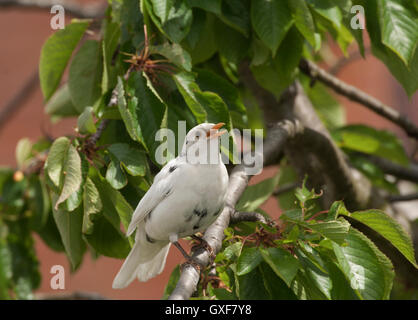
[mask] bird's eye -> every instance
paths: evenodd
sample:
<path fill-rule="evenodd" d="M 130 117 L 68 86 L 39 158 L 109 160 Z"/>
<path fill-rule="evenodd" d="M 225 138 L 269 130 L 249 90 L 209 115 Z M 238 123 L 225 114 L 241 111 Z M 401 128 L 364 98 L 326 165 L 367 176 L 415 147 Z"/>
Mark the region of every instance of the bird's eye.
<path fill-rule="evenodd" d="M 199 136 L 200 135 L 195 135 L 195 138 L 194 136 L 195 141 L 198 140 Z"/>

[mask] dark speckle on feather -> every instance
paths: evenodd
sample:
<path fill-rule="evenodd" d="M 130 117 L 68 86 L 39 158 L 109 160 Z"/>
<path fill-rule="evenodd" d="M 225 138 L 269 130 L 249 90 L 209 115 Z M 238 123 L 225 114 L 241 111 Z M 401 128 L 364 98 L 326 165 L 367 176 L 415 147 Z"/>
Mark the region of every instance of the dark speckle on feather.
<path fill-rule="evenodd" d="M 203 218 L 207 215 L 207 209 L 200 210 L 196 209 L 194 209 L 193 213 L 198 216 L 198 217 Z"/>
<path fill-rule="evenodd" d="M 169 172 L 171 173 L 178 168 L 176 167 L 178 166 L 172 166 L 169 168 Z"/>

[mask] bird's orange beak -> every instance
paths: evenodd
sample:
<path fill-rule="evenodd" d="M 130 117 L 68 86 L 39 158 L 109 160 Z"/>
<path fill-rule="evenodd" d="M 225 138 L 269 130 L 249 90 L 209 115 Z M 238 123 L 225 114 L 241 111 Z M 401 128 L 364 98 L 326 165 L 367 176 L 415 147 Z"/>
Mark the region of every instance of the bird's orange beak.
<path fill-rule="evenodd" d="M 210 139 L 212 139 L 220 136 L 228 132 L 225 130 L 219 131 L 220 128 L 226 124 L 221 122 L 216 124 L 215 124 L 207 134 L 207 137 Z"/>

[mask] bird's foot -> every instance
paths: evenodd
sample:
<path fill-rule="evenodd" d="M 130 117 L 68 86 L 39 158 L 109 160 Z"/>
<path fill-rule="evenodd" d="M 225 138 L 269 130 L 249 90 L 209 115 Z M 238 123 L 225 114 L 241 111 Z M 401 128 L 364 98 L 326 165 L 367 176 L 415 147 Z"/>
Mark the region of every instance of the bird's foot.
<path fill-rule="evenodd" d="M 194 267 L 199 273 L 200 273 L 202 266 L 198 263 L 196 262 L 190 257 L 187 261 L 183 263 L 180 267 L 181 273 L 185 267 L 190 266 Z"/>
<path fill-rule="evenodd" d="M 210 264 L 212 264 L 215 258 L 216 257 L 213 249 L 207 242 L 207 241 L 202 238 L 195 235 L 193 235 L 190 237 L 200 243 L 193 246 L 192 249 L 203 248 L 208 252 L 210 261 Z"/>

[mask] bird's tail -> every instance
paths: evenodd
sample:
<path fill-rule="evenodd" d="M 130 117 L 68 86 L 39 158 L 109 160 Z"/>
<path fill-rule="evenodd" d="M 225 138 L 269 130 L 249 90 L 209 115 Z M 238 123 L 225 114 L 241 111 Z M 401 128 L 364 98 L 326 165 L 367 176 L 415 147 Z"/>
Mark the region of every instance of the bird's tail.
<path fill-rule="evenodd" d="M 146 281 L 154 277 L 163 271 L 170 246 L 170 242 L 160 241 L 149 242 L 145 238 L 145 232 L 142 228 L 138 228 L 136 240 L 135 244 L 115 278 L 113 282 L 112 288 L 117 289 L 121 289 L 127 287 L 137 276 L 140 281 Z"/>

